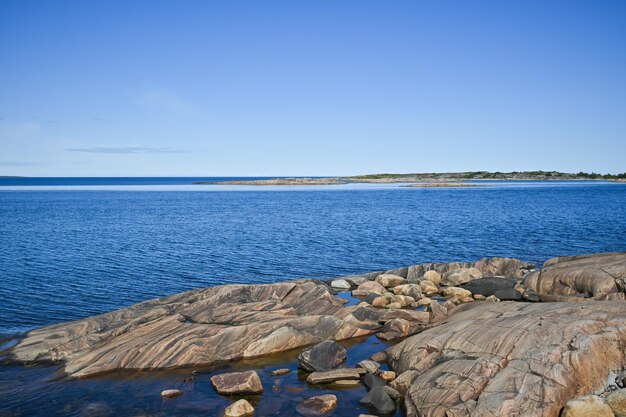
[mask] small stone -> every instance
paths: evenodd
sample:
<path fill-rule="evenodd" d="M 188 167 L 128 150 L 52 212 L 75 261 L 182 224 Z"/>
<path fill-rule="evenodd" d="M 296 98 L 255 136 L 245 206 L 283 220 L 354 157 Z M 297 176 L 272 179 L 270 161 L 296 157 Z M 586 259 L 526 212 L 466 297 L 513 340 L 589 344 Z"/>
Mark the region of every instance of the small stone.
<path fill-rule="evenodd" d="M 614 417 L 613 411 L 611 409 L 603 399 L 595 395 L 591 395 L 574 399 L 567 402 L 561 414 L 561 417 Z"/>
<path fill-rule="evenodd" d="M 474 294 L 473 296 L 474 300 L 481 301 L 483 301 L 487 298 L 484 295 L 480 294 Z"/>
<path fill-rule="evenodd" d="M 407 307 L 411 305 L 415 300 L 414 298 L 409 296 L 403 295 L 394 295 L 392 299 L 392 303 L 397 303 L 401 305 L 403 307 Z"/>
<path fill-rule="evenodd" d="M 606 397 L 606 401 L 608 405 L 614 413 L 616 417 L 626 417 L 626 389 L 619 389 L 611 393 Z"/>
<path fill-rule="evenodd" d="M 495 295 L 490 295 L 492 296 L 486 297 L 485 301 L 490 302 L 500 302 L 500 298 L 499 300 Z"/>
<path fill-rule="evenodd" d="M 383 294 L 385 292 L 385 288 L 377 282 L 371 281 L 366 281 L 359 285 L 356 289 L 352 291 L 352 295 L 358 297 L 364 297 L 371 293 Z"/>
<path fill-rule="evenodd" d="M 420 282 L 420 287 L 423 293 L 429 296 L 435 295 L 439 293 L 439 289 L 435 284 L 430 281 L 426 280 Z"/>
<path fill-rule="evenodd" d="M 183 391 L 176 389 L 166 389 L 161 392 L 161 397 L 164 398 L 169 399 L 178 397 L 182 395 L 183 395 Z"/>
<path fill-rule="evenodd" d="M 282 368 L 271 371 L 269 374 L 271 376 L 280 376 L 289 374 L 291 371 L 290 369 L 286 368 Z"/>
<path fill-rule="evenodd" d="M 370 304 L 374 307 L 383 307 L 387 305 L 389 300 L 385 297 L 381 295 L 375 293 L 371 293 L 366 297 L 365 301 Z"/>
<path fill-rule="evenodd" d="M 424 297 L 417 301 L 418 306 L 421 307 L 427 307 L 430 305 L 431 301 L 431 299 L 427 297 Z"/>
<path fill-rule="evenodd" d="M 381 274 L 374 280 L 386 288 L 391 288 L 400 285 L 404 284 L 406 282 L 405 278 L 396 275 L 390 274 Z"/>
<path fill-rule="evenodd" d="M 224 415 L 226 417 L 238 417 L 249 416 L 254 414 L 254 409 L 248 401 L 244 399 L 240 399 L 226 408 Z"/>
<path fill-rule="evenodd" d="M 435 285 L 439 285 L 441 282 L 441 276 L 438 272 L 433 270 L 428 270 L 430 271 L 426 271 L 423 277 L 424 280 L 427 280 L 431 282 Z"/>
<path fill-rule="evenodd" d="M 396 377 L 396 372 L 392 371 L 380 371 L 378 374 L 382 379 L 388 382 L 393 381 Z"/>
<path fill-rule="evenodd" d="M 377 362 L 382 363 L 386 362 L 387 357 L 387 353 L 384 351 L 380 351 L 382 352 L 378 352 L 371 355 L 370 359 L 373 361 Z"/>
<path fill-rule="evenodd" d="M 360 362 L 355 366 L 365 369 L 367 372 L 372 373 L 376 373 L 381 365 L 379 363 L 371 360 L 364 360 Z"/>
<path fill-rule="evenodd" d="M 392 292 L 396 295 L 404 295 L 412 297 L 417 300 L 423 297 L 420 285 L 416 284 L 403 284 L 397 286 L 392 289 Z"/>
<path fill-rule="evenodd" d="M 329 371 L 321 372 L 314 372 L 308 375 L 306 381 L 310 384 L 321 384 L 330 383 L 339 380 L 351 380 L 349 379 L 360 380 L 361 374 L 355 369 L 344 368 L 342 369 L 337 369 Z"/>
<path fill-rule="evenodd" d="M 408 336 L 415 333 L 419 330 L 419 326 L 404 319 L 400 318 L 396 318 L 386 322 L 383 327 L 382 331 L 376 334 L 377 337 L 383 340 L 391 340 L 399 338 Z"/>
<path fill-rule="evenodd" d="M 338 280 L 333 280 L 331 283 L 331 287 L 334 289 L 343 290 L 347 290 L 351 289 L 351 284 L 347 281 L 343 279 L 336 279 Z"/>
<path fill-rule="evenodd" d="M 356 386 L 360 384 L 360 381 L 358 380 L 339 380 L 332 382 L 332 386 L 333 385 L 341 387 L 351 387 Z"/>
<path fill-rule="evenodd" d="M 298 356 L 298 366 L 303 369 L 310 372 L 317 371 L 328 371 L 338 366 L 346 360 L 346 350 L 336 342 L 331 340 L 327 340 L 305 350 Z"/>
<path fill-rule="evenodd" d="M 389 386 L 385 386 L 384 389 L 387 394 L 394 400 L 394 402 L 398 403 L 403 400 L 402 394 L 393 388 Z"/>
<path fill-rule="evenodd" d="M 449 298 L 453 298 L 462 299 L 466 297 L 472 297 L 472 293 L 468 290 L 462 288 L 456 287 L 448 287 L 443 290 L 443 295 Z"/>
<path fill-rule="evenodd" d="M 403 308 L 403 305 L 397 302 L 393 302 L 388 304 L 384 307 L 391 309 L 399 309 Z"/>
<path fill-rule="evenodd" d="M 626 370 L 622 372 L 617 376 L 615 381 L 617 386 L 620 388 L 626 388 Z"/>
<path fill-rule="evenodd" d="M 263 387 L 260 379 L 258 375 L 255 371 L 246 371 L 244 372 L 239 372 L 227 373 L 213 376 L 211 379 L 213 385 L 219 394 L 231 395 L 234 394 L 257 394 L 263 392 Z"/>
<path fill-rule="evenodd" d="M 334 395 L 328 394 L 326 395 L 316 396 L 308 399 L 299 404 L 296 408 L 297 412 L 305 416 L 317 416 L 325 414 L 330 412 L 336 408 L 337 404 L 337 397 Z"/>

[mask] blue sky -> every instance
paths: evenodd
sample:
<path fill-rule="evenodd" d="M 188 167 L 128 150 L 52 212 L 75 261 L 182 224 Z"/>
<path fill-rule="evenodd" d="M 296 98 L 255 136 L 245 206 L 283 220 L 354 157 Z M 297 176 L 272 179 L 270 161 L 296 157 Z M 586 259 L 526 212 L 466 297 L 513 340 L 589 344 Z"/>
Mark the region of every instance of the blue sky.
<path fill-rule="evenodd" d="M 65 176 L 153 176 L 341 175 L 383 172 L 432 172 L 478 170 L 543 170 L 626 172 L 626 3 L 622 1 L 248 1 L 0 1 L 0 175 Z"/>

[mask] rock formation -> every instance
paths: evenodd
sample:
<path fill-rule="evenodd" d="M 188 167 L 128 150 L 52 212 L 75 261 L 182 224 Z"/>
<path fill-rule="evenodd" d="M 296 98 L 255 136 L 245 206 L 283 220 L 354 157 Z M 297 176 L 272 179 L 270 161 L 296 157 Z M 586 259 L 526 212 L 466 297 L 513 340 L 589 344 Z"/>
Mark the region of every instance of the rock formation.
<path fill-rule="evenodd" d="M 599 301 L 591 303 L 521 303 L 517 302 L 473 303 L 455 308 L 443 323 L 407 339 L 388 349 L 388 363 L 400 375 L 390 384 L 404 395 L 408 417 L 463 416 L 480 417 L 484 416 L 557 417 L 567 401 L 577 396 L 589 394 L 604 386 L 611 372 L 618 372 L 625 367 L 626 327 L 626 306 L 623 301 Z"/>
<path fill-rule="evenodd" d="M 318 280 L 304 280 L 264 285 L 227 285 L 192 291 L 142 303 L 123 309 L 77 321 L 50 326 L 29 332 L 12 351 L 13 357 L 20 361 L 64 361 L 66 373 L 77 378 L 122 369 L 148 369 L 208 365 L 219 362 L 260 356 L 308 345 L 328 339 L 341 340 L 377 332 L 382 327 L 378 322 L 367 319 L 366 312 L 359 319 L 352 314 L 357 310 L 364 311 L 365 307 L 344 307 L 341 299 L 331 294 L 330 288 Z"/>
<path fill-rule="evenodd" d="M 571 298 L 581 300 L 585 298 L 592 298 L 597 300 L 612 299 L 625 299 L 626 283 L 626 252 L 619 252 L 554 258 L 545 262 L 543 268 L 532 272 L 526 276 L 522 282 L 522 287 L 534 289 L 544 301 L 566 301 Z"/>

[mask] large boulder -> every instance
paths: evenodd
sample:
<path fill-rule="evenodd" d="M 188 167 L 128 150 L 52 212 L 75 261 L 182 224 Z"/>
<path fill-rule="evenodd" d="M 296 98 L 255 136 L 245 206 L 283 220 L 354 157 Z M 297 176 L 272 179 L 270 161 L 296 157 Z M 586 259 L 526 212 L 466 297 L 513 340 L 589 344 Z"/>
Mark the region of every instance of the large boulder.
<path fill-rule="evenodd" d="M 482 272 L 476 268 L 473 267 L 469 268 L 462 268 L 453 270 L 446 273 L 442 276 L 441 284 L 447 286 L 457 286 L 471 281 L 482 277 Z"/>
<path fill-rule="evenodd" d="M 252 416 L 254 413 L 254 409 L 248 401 L 244 399 L 240 399 L 229 406 L 225 410 L 224 417 L 237 417 Z"/>
<path fill-rule="evenodd" d="M 29 332 L 12 350 L 12 358 L 21 361 L 64 361 L 66 373 L 74 377 L 83 377 L 123 369 L 150 369 L 189 366 L 204 366 L 237 359 L 262 356 L 313 344 L 328 339 L 339 340 L 376 333 L 381 327 L 377 320 L 368 320 L 368 308 L 354 306 L 344 307 L 342 299 L 333 295 L 329 287 L 318 280 L 301 280 L 274 284 L 254 285 L 226 285 L 191 291 L 159 299 L 151 300 L 123 309 L 77 321 L 49 326 Z M 362 318 L 353 315 L 358 309 Z"/>
<path fill-rule="evenodd" d="M 352 291 L 352 296 L 365 297 L 371 293 L 382 294 L 386 292 L 385 288 L 377 282 L 373 281 L 366 281 L 359 285 L 356 289 Z"/>
<path fill-rule="evenodd" d="M 515 415 L 530 417 L 557 417 L 568 400 L 603 389 L 613 371 L 625 368 L 626 324 L 626 309 L 623 301 L 600 301 L 591 303 L 472 303 L 456 307 L 443 323 L 411 337 L 388 349 L 387 362 L 399 375 L 390 385 L 404 394 L 408 417 L 430 417 L 448 415 L 477 417 Z"/>
<path fill-rule="evenodd" d="M 560 417 L 615 417 L 611 409 L 603 399 L 595 395 L 590 395 L 568 401 L 561 414 Z"/>
<path fill-rule="evenodd" d="M 620 389 L 610 393 L 606 398 L 606 401 L 612 411 L 615 415 L 615 417 L 626 417 L 626 389 Z"/>
<path fill-rule="evenodd" d="M 389 274 L 380 274 L 374 281 L 386 288 L 391 288 L 405 283 L 406 279 L 397 275 Z"/>
<path fill-rule="evenodd" d="M 485 297 L 493 295 L 498 291 L 510 289 L 514 289 L 517 283 L 516 278 L 496 277 L 483 277 L 460 285 L 460 287 L 469 291 L 473 294 L 477 294 L 484 295 Z"/>
<path fill-rule="evenodd" d="M 303 369 L 310 372 L 319 371 L 328 371 L 338 366 L 346 360 L 346 349 L 334 341 L 330 340 L 327 340 L 304 350 L 298 357 L 298 366 Z"/>
<path fill-rule="evenodd" d="M 546 261 L 541 269 L 532 272 L 525 277 L 521 285 L 526 288 L 531 288 L 541 296 L 546 295 L 584 298 L 588 297 L 599 300 L 610 299 L 626 299 L 626 252 L 618 252 L 555 258 Z"/>
<path fill-rule="evenodd" d="M 211 383 L 219 394 L 231 395 L 240 394 L 258 394 L 263 392 L 263 387 L 260 379 L 258 375 L 255 371 L 247 371 L 243 372 L 235 372 L 216 375 L 211 378 Z"/>

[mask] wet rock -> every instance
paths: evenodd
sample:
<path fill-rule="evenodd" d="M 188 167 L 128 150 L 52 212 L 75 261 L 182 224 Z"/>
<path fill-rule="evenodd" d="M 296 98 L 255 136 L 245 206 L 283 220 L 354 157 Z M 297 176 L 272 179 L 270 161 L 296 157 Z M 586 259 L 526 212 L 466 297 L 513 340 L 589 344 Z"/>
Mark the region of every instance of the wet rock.
<path fill-rule="evenodd" d="M 364 397 L 359 400 L 359 404 L 381 415 L 389 415 L 393 414 L 396 408 L 395 403 L 391 397 L 387 393 L 383 387 L 377 387 L 370 390 Z"/>
<path fill-rule="evenodd" d="M 248 401 L 244 399 L 240 399 L 232 404 L 226 408 L 224 415 L 226 417 L 239 417 L 250 416 L 254 414 L 254 409 Z"/>
<path fill-rule="evenodd" d="M 78 410 L 78 417 L 108 417 L 114 415 L 113 411 L 107 403 L 103 402 L 94 402 L 87 405 Z"/>
<path fill-rule="evenodd" d="M 389 321 L 385 323 L 381 332 L 376 334 L 377 337 L 383 340 L 391 340 L 399 338 L 408 336 L 420 330 L 421 327 L 415 323 L 413 323 L 401 318 L 397 318 Z"/>
<path fill-rule="evenodd" d="M 359 372 L 354 369 L 344 368 L 342 369 L 336 369 L 328 371 L 320 372 L 314 372 L 308 375 L 306 381 L 310 384 L 324 384 L 329 383 L 340 380 L 358 380 L 361 376 Z"/>
<path fill-rule="evenodd" d="M 377 277 L 375 281 L 381 285 L 386 288 L 391 288 L 400 285 L 404 284 L 406 282 L 405 278 L 396 275 L 388 274 L 382 274 Z"/>
<path fill-rule="evenodd" d="M 522 286 L 536 291 L 539 295 L 590 297 L 597 300 L 610 299 L 626 299 L 626 252 L 618 252 L 555 258 L 545 261 L 543 268 L 530 273 L 522 280 Z"/>
<path fill-rule="evenodd" d="M 380 351 L 382 352 L 378 352 L 371 355 L 370 359 L 373 361 L 377 362 L 382 363 L 386 362 L 387 354 L 385 351 Z"/>
<path fill-rule="evenodd" d="M 180 396 L 183 395 L 183 391 L 176 389 L 166 389 L 161 392 L 161 397 L 166 399 L 175 398 Z"/>
<path fill-rule="evenodd" d="M 307 417 L 312 416 L 318 416 L 323 415 L 329 413 L 336 408 L 337 404 L 337 399 L 335 395 L 326 394 L 328 395 L 324 395 L 312 397 L 304 401 L 297 406 L 296 411 L 302 415 Z"/>
<path fill-rule="evenodd" d="M 317 371 L 328 371 L 338 366 L 346 360 L 346 349 L 334 341 L 330 340 L 327 340 L 305 350 L 298 356 L 298 366 L 303 369 L 310 372 Z"/>
<path fill-rule="evenodd" d="M 613 413 L 610 408 L 602 398 L 591 394 L 590 396 L 582 397 L 568 401 L 561 414 L 561 417 L 614 417 Z"/>
<path fill-rule="evenodd" d="M 471 281 L 482 277 L 482 272 L 476 268 L 472 267 L 470 268 L 461 268 L 447 272 L 442 277 L 441 284 L 447 286 L 457 286 Z"/>
<path fill-rule="evenodd" d="M 517 282 L 515 278 L 495 277 L 485 277 L 483 278 L 479 278 L 463 284 L 460 287 L 469 291 L 473 294 L 480 294 L 486 297 L 494 295 L 496 291 L 512 289 L 516 286 Z"/>
<path fill-rule="evenodd" d="M 625 368 L 626 362 L 623 348 L 626 344 L 626 309 L 623 301 L 596 301 L 587 303 L 523 303 L 509 302 L 469 304 L 457 307 L 445 322 L 426 330 L 387 349 L 389 367 L 399 374 L 391 386 L 404 394 L 408 415 L 432 416 L 451 415 L 479 417 L 508 415 L 557 417 L 567 401 L 581 393 L 603 390 L 613 370 Z"/>
<path fill-rule="evenodd" d="M 67 374 L 72 377 L 85 377 L 126 368 L 142 370 L 188 366 L 205 366 L 238 359 L 263 356 L 313 344 L 328 339 L 340 340 L 375 333 L 381 328 L 376 321 L 358 319 L 352 314 L 360 307 L 344 305 L 340 298 L 333 295 L 331 289 L 319 280 L 301 280 L 274 284 L 250 285 L 226 285 L 191 291 L 145 302 L 123 309 L 77 321 L 59 324 L 31 331 L 11 351 L 14 358 L 21 361 L 62 361 Z"/>
<path fill-rule="evenodd" d="M 541 301 L 539 296 L 536 292 L 536 291 L 531 288 L 526 288 L 522 294 L 522 298 L 527 301 L 532 302 L 539 302 Z"/>
<path fill-rule="evenodd" d="M 469 291 L 465 289 L 457 287 L 448 287 L 443 289 L 443 294 L 445 297 L 452 298 L 456 298 L 460 300 L 467 297 L 472 297 L 472 293 Z"/>
<path fill-rule="evenodd" d="M 228 395 L 241 394 L 258 394 L 263 392 L 263 387 L 260 379 L 258 375 L 255 371 L 246 371 L 244 372 L 235 372 L 216 375 L 211 377 L 211 381 L 216 390 L 220 394 Z"/>
<path fill-rule="evenodd" d="M 626 417 L 626 389 L 620 389 L 610 393 L 606 398 L 606 402 L 616 417 Z"/>
<path fill-rule="evenodd" d="M 441 282 L 441 276 L 438 272 L 433 270 L 430 270 L 425 272 L 423 276 L 423 280 L 427 280 L 431 282 L 435 285 L 439 285 Z"/>
<path fill-rule="evenodd" d="M 367 372 L 372 373 L 376 373 L 380 367 L 380 365 L 378 362 L 371 360 L 364 360 L 360 362 L 355 366 L 365 369 Z"/>
<path fill-rule="evenodd" d="M 352 295 L 356 297 L 365 297 L 371 293 L 382 294 L 386 291 L 384 287 L 377 282 L 373 281 L 366 281 L 359 285 L 356 289 L 352 291 Z"/>
<path fill-rule="evenodd" d="M 510 289 L 503 289 L 496 291 L 493 295 L 502 301 L 518 301 L 522 300 L 522 295 L 520 292 L 513 288 L 508 288 Z"/>
<path fill-rule="evenodd" d="M 367 388 L 369 390 L 373 389 L 377 387 L 383 387 L 386 385 L 386 381 L 379 377 L 379 376 L 372 374 L 368 373 L 363 376 L 363 382 L 364 384 Z"/>
<path fill-rule="evenodd" d="M 333 280 L 331 283 L 331 287 L 335 289 L 342 290 L 348 290 L 352 288 L 351 284 L 347 281 L 343 279 L 336 279 L 338 280 Z"/>
<path fill-rule="evenodd" d="M 279 368 L 281 369 L 277 369 L 270 372 L 269 375 L 274 376 L 280 376 L 289 374 L 291 371 L 290 369 L 286 368 Z"/>

